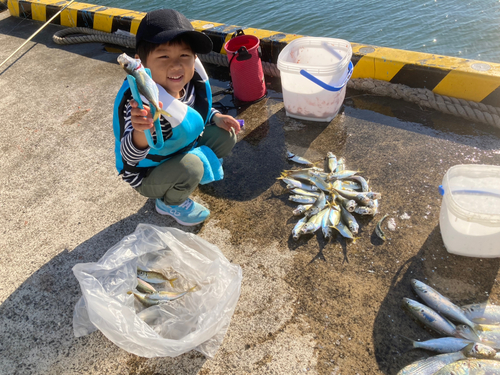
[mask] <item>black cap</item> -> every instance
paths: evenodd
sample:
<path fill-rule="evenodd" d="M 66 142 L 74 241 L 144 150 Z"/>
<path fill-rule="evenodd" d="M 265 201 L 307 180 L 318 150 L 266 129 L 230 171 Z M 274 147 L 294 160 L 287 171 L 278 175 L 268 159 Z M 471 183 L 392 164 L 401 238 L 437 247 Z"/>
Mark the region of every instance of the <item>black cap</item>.
<path fill-rule="evenodd" d="M 185 35 L 189 44 L 195 53 L 208 53 L 212 51 L 213 45 L 211 39 L 205 34 L 201 32 L 195 31 L 192 25 L 186 17 L 178 11 L 171 9 L 159 9 L 147 13 L 146 16 L 142 19 L 137 31 L 136 38 L 136 46 L 142 41 L 160 44 L 170 41 L 180 35 Z"/>

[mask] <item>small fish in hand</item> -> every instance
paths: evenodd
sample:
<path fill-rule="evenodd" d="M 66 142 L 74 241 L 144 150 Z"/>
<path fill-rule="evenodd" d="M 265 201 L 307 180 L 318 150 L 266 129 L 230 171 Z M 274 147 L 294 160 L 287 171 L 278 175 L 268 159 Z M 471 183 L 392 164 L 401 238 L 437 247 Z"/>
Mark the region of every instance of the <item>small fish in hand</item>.
<path fill-rule="evenodd" d="M 145 70 L 140 60 L 138 59 L 134 59 L 126 54 L 124 53 L 118 56 L 117 61 L 128 74 L 134 77 L 140 94 L 144 96 L 148 101 L 156 110 L 153 120 L 154 123 L 160 115 L 160 114 L 168 117 L 172 117 L 169 113 L 159 107 L 159 92 L 156 84 Z"/>

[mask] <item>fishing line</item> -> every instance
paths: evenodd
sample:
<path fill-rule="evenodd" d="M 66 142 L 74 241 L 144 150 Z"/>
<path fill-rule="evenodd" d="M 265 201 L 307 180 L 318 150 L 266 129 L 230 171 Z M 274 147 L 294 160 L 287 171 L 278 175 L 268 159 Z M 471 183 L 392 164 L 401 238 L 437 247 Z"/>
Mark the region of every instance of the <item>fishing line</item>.
<path fill-rule="evenodd" d="M 43 25 L 29 38 L 18 48 L 0 64 L 0 68 L 23 47 L 34 37 L 44 28 L 54 19 L 64 10 L 76 0 L 72 0 L 62 8 Z"/>

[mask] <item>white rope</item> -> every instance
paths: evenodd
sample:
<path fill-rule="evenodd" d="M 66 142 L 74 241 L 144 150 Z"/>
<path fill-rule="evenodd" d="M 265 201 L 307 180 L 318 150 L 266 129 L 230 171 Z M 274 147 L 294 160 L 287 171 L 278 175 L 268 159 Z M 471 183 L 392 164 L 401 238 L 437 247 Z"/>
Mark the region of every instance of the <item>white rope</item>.
<path fill-rule="evenodd" d="M 76 27 L 74 28 L 69 28 L 60 30 L 53 35 L 53 40 L 56 44 L 65 45 L 84 43 L 107 43 L 134 49 L 135 47 L 135 37 L 113 33 L 109 33 L 84 27 Z M 74 36 L 68 36 L 68 35 L 77 34 Z"/>
<path fill-rule="evenodd" d="M 348 83 L 348 87 L 361 91 L 363 91 L 382 96 L 388 96 L 395 99 L 402 99 L 406 101 L 414 103 L 422 107 L 430 108 L 448 114 L 460 117 L 477 122 L 485 123 L 500 128 L 500 108 L 468 100 L 454 98 L 433 93 L 431 90 L 420 88 L 413 88 L 400 84 L 393 84 L 389 82 L 371 79 L 351 79 Z"/>
<path fill-rule="evenodd" d="M 400 99 L 417 104 L 422 107 L 431 108 L 438 111 L 477 122 L 485 123 L 500 128 L 500 108 L 476 102 L 439 95 L 427 89 L 413 88 L 400 84 L 393 84 L 389 82 L 366 78 L 368 79 L 350 79 L 347 87 L 362 91 L 368 92 L 375 95 L 386 96 L 396 99 Z M 125 35 L 113 33 L 113 34 L 87 28 L 78 27 L 74 28 L 63 29 L 54 34 L 53 39 L 56 44 L 70 44 L 94 42 L 108 43 L 135 49 L 135 36 Z M 198 56 L 202 62 L 228 67 L 227 55 L 217 53 L 212 51 L 208 54 L 202 54 Z M 280 77 L 280 72 L 274 63 L 262 62 L 263 71 L 266 76 Z M 79 34 L 79 36 L 67 37 L 72 34 Z"/>

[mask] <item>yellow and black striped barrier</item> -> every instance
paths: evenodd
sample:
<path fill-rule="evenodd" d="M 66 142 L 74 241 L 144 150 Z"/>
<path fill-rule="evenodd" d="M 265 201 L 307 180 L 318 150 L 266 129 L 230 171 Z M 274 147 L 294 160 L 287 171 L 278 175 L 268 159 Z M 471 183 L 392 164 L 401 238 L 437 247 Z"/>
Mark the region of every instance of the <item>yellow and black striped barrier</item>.
<path fill-rule="evenodd" d="M 496 107 L 500 107 L 500 64 L 380 47 L 351 42 L 353 50 L 352 62 L 355 66 L 352 78 L 370 78 L 407 85 L 412 88 L 427 88 L 436 94 L 478 102 Z M 120 29 L 135 34 L 139 24 L 146 13 L 75 2 L 54 19 L 52 23 L 69 27 L 85 27 L 111 33 Z M 233 37 L 237 29 L 242 29 L 245 34 L 258 36 L 262 50 L 262 61 L 276 64 L 280 51 L 291 41 L 303 36 L 278 32 L 196 20 L 191 20 L 194 28 L 208 35 L 212 40 L 215 52 L 225 54 L 224 44 Z M 12 16 L 32 19 L 45 22 L 60 10 L 68 2 L 59 0 L 8 0 L 8 7 Z"/>

